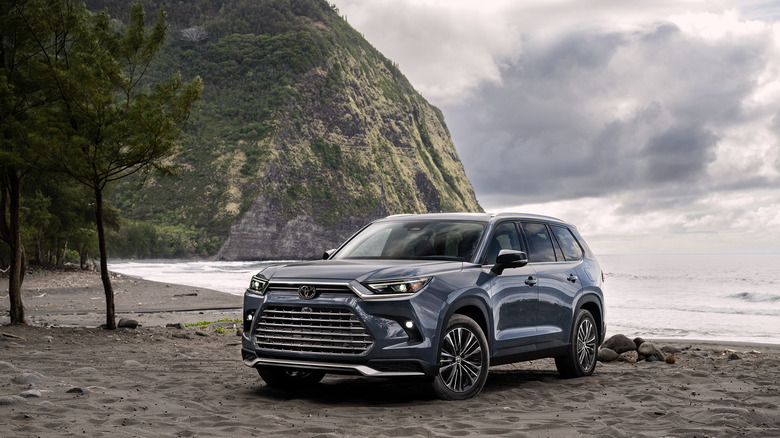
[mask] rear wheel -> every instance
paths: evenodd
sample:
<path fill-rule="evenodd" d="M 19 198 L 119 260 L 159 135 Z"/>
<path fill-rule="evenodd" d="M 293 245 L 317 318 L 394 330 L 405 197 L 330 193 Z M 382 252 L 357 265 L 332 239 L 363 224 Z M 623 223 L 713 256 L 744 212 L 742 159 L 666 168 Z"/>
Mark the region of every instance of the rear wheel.
<path fill-rule="evenodd" d="M 257 370 L 262 379 L 270 386 L 281 388 L 295 389 L 308 387 L 316 384 L 322 380 L 326 373 L 324 371 L 275 367 L 258 367 Z"/>
<path fill-rule="evenodd" d="M 473 319 L 457 314 L 452 316 L 444 332 L 439 351 L 439 361 L 440 365 L 439 374 L 434 378 L 433 389 L 440 398 L 447 400 L 461 400 L 470 398 L 478 394 L 485 384 L 489 369 L 489 347 L 485 336 L 479 325 Z"/>
<path fill-rule="evenodd" d="M 590 312 L 584 309 L 579 309 L 572 327 L 571 342 L 566 355 L 555 358 L 556 367 L 561 376 L 566 378 L 590 376 L 594 371 L 596 365 L 597 353 L 597 345 L 598 333 L 594 319 Z"/>

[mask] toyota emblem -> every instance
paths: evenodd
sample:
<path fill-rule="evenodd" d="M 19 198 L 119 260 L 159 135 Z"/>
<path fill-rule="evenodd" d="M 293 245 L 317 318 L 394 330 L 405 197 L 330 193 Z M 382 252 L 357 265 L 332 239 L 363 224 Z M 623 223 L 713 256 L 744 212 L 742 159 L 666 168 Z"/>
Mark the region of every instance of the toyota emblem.
<path fill-rule="evenodd" d="M 315 287 L 310 285 L 302 285 L 298 290 L 299 295 L 301 299 L 304 299 L 309 300 L 315 298 L 317 292 Z"/>

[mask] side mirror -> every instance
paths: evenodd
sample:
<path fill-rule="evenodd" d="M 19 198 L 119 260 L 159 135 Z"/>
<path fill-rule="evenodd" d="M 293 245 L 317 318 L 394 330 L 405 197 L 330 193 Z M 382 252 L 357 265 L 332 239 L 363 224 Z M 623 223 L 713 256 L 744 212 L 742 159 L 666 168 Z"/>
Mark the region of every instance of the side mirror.
<path fill-rule="evenodd" d="M 504 269 L 524 267 L 528 262 L 528 258 L 525 252 L 512 250 L 501 250 L 496 258 L 496 262 L 492 270 L 494 272 L 499 275 L 503 272 Z"/>
<path fill-rule="evenodd" d="M 332 249 L 325 251 L 322 256 L 323 261 L 324 260 L 328 260 L 336 251 L 336 249 Z"/>

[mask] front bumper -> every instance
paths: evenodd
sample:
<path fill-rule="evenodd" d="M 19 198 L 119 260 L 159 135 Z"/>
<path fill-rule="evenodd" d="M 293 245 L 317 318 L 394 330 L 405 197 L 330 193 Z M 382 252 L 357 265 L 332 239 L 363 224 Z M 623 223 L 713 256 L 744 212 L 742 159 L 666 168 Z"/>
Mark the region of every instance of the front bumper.
<path fill-rule="evenodd" d="M 247 293 L 244 297 L 244 332 L 242 340 L 242 355 L 244 363 L 251 367 L 279 367 L 320 370 L 332 373 L 353 374 L 376 377 L 419 376 L 434 376 L 438 373 L 436 341 L 437 316 L 419 310 L 433 308 L 426 294 L 399 300 L 365 300 L 351 293 L 324 293 L 312 300 L 302 300 L 295 292 L 267 292 L 263 295 Z M 320 328 L 321 318 L 327 318 Z M 340 335 L 348 341 L 340 341 Z"/>
<path fill-rule="evenodd" d="M 260 358 L 253 352 L 246 350 L 242 350 L 242 354 L 245 365 L 255 368 L 265 366 L 271 366 L 289 368 L 316 370 L 342 374 L 358 374 L 370 377 L 410 377 L 432 375 L 437 374 L 438 366 L 429 364 L 419 361 L 376 361 L 364 364 L 321 362 L 306 360 L 295 360 L 275 358 Z"/>

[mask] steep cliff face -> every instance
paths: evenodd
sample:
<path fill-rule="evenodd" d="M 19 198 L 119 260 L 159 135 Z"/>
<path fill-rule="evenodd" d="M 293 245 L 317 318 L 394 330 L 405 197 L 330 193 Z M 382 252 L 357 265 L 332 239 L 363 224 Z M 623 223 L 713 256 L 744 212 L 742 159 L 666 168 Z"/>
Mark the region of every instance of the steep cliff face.
<path fill-rule="evenodd" d="M 481 210 L 446 127 L 442 113 L 417 93 L 394 64 L 373 48 L 325 2 L 317 0 L 271 0 L 249 3 L 266 9 L 262 16 L 275 15 L 276 20 L 248 25 L 243 34 L 210 28 L 211 41 L 171 41 L 162 72 L 180 67 L 184 76 L 202 75 L 205 88 L 201 113 L 195 117 L 190 143 L 175 159 L 183 167 L 178 180 L 153 180 L 144 196 L 125 189 L 117 198 L 123 211 L 132 211 L 135 219 L 163 221 L 178 220 L 225 239 L 217 257 L 230 260 L 285 259 L 311 259 L 336 246 L 369 221 L 388 214 Z M 214 22 L 248 14 L 236 5 L 232 11 L 224 6 L 215 13 Z M 172 24 L 177 11 L 173 3 Z M 150 198 L 161 204 L 143 202 Z"/>

